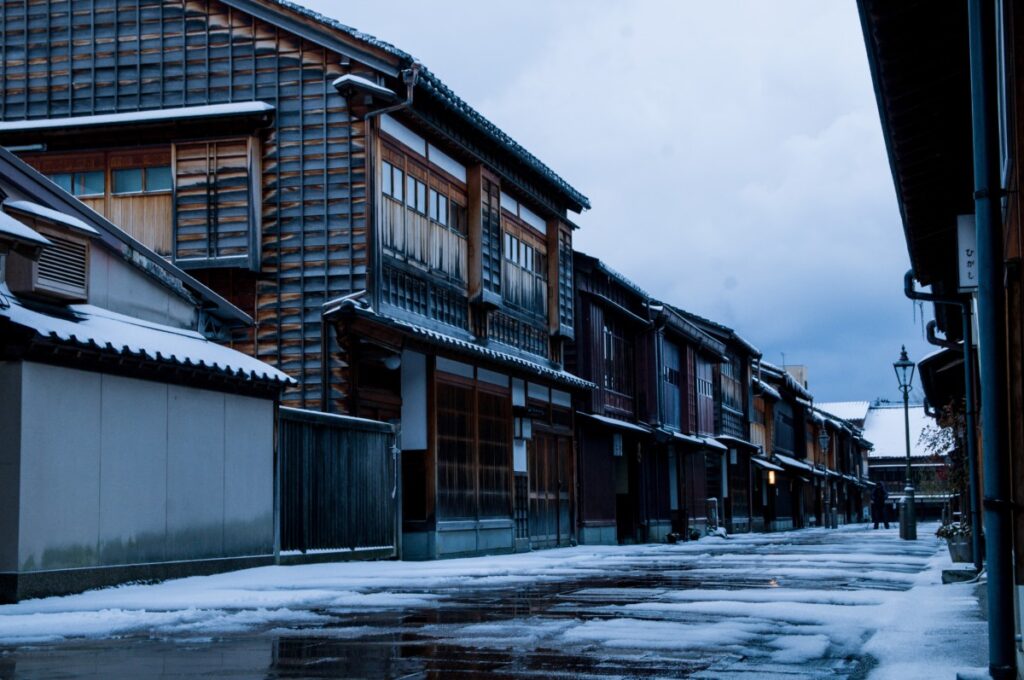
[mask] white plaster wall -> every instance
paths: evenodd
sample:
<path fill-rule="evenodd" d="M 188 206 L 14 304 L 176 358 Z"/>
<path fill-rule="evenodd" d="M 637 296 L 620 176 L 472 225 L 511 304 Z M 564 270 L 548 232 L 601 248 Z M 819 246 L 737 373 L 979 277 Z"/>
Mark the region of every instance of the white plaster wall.
<path fill-rule="evenodd" d="M 23 571 L 265 554 L 273 551 L 273 401 L 28 362 L 20 365 L 22 397 L 18 568 Z M 4 375 L 10 371 L 0 370 L 0 391 L 4 389 Z"/>
<path fill-rule="evenodd" d="M 89 296 L 90 303 L 119 313 L 144 319 L 152 322 L 184 328 L 195 329 L 197 320 L 194 306 L 184 299 L 176 295 L 154 279 L 116 254 L 112 253 L 95 241 L 90 251 Z"/>

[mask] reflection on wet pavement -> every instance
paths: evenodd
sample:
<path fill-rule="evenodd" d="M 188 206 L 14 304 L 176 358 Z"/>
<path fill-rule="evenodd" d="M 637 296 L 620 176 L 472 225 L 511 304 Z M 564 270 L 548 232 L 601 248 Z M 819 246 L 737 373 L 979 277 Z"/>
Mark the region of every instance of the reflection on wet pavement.
<path fill-rule="evenodd" d="M 929 539 L 910 546 L 890 534 L 848 529 L 834 533 L 820 530 L 729 539 L 704 539 L 708 549 L 679 551 L 637 546 L 607 556 L 591 571 L 515 585 L 464 584 L 427 589 L 435 600 L 405 609 L 316 608 L 312 612 L 329 618 L 330 624 L 276 628 L 210 637 L 142 635 L 120 639 L 0 648 L 0 678 L 485 678 L 542 677 L 546 678 L 801 677 L 858 678 L 873 664 L 857 652 L 871 633 L 872 612 L 889 592 L 906 590 L 938 545 Z M 425 593 L 423 588 L 392 592 Z"/>

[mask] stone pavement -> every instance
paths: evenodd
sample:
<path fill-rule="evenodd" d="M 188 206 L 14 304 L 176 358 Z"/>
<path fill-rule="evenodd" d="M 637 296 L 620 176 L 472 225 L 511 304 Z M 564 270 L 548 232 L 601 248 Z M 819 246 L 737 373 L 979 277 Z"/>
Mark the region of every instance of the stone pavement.
<path fill-rule="evenodd" d="M 938 585 L 950 559 L 930 527 L 922 525 L 917 543 L 900 541 L 896 529 L 873 531 L 860 525 L 833 531 L 819 529 L 705 539 L 682 545 L 582 547 L 515 555 L 424 563 L 350 563 L 266 568 L 147 586 L 132 586 L 0 607 L 0 678 L 181 678 L 188 677 L 279 678 L 357 677 L 368 678 L 648 678 L 659 677 L 742 678 L 949 678 L 984 667 L 984 629 L 973 584 Z"/>

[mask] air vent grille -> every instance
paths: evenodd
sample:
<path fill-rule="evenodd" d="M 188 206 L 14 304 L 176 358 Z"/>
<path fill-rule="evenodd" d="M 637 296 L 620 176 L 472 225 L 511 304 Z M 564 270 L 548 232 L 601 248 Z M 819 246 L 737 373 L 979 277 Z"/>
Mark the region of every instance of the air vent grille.
<path fill-rule="evenodd" d="M 87 279 L 87 245 L 55 236 L 47 235 L 53 245 L 44 248 L 38 261 L 38 283 L 85 292 Z"/>

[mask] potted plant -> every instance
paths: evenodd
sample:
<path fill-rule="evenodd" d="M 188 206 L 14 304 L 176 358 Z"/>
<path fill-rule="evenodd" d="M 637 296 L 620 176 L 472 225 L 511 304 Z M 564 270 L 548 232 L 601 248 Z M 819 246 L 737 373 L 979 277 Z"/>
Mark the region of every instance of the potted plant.
<path fill-rule="evenodd" d="M 943 523 L 936 532 L 936 536 L 946 539 L 949 552 L 953 562 L 972 562 L 971 529 L 970 525 L 962 522 Z"/>

